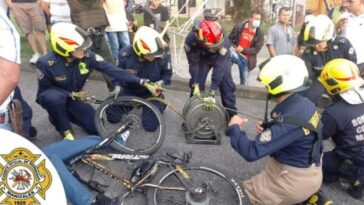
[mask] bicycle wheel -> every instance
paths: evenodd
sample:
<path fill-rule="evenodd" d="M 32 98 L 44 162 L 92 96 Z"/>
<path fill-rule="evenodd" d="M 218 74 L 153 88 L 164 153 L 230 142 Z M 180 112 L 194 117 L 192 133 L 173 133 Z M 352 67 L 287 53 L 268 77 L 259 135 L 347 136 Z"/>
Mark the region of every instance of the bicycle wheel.
<path fill-rule="evenodd" d="M 157 188 L 147 188 L 147 199 L 148 205 L 184 205 L 188 204 L 193 205 L 203 204 L 214 205 L 248 205 L 248 200 L 244 191 L 240 186 L 239 183 L 232 178 L 226 175 L 222 172 L 205 166 L 190 166 L 183 168 L 189 175 L 194 184 L 204 188 L 206 194 L 203 198 L 199 197 L 198 198 L 194 197 L 187 191 L 180 191 Z M 177 171 L 166 168 L 161 170 L 153 179 L 151 183 L 154 184 L 158 184 L 165 187 L 183 187 L 182 183 L 177 177 Z"/>
<path fill-rule="evenodd" d="M 165 122 L 163 117 L 159 110 L 151 103 L 141 98 L 132 96 L 121 96 L 116 99 L 111 98 L 107 99 L 97 108 L 95 116 L 95 125 L 101 137 L 104 138 L 118 129 L 125 121 L 132 121 L 131 127 L 125 132 L 119 134 L 111 144 L 113 148 L 123 153 L 134 154 L 153 154 L 162 144 L 165 137 Z"/>

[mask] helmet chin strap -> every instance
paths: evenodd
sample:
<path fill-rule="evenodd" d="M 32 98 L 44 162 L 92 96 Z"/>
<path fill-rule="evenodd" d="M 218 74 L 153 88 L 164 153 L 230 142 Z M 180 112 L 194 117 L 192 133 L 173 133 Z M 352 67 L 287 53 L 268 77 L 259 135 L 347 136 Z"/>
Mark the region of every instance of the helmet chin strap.
<path fill-rule="evenodd" d="M 265 109 L 264 120 L 262 124 L 262 125 L 264 129 L 268 127 L 268 122 L 269 122 L 268 118 L 268 114 L 269 100 L 271 99 L 271 95 L 268 93 L 266 98 Z"/>

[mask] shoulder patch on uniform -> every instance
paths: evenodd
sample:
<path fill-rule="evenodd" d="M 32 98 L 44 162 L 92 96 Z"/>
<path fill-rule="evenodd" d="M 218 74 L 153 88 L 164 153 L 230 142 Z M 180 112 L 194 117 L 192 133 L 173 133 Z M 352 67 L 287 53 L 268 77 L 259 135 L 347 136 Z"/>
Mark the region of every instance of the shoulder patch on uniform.
<path fill-rule="evenodd" d="M 51 66 L 55 63 L 54 62 L 53 60 L 49 60 L 48 63 L 49 66 Z"/>
<path fill-rule="evenodd" d="M 267 142 L 271 141 L 272 137 L 271 129 L 266 129 L 265 131 L 261 133 L 259 140 L 261 142 Z"/>
<path fill-rule="evenodd" d="M 97 54 L 95 54 L 95 57 L 96 61 L 100 62 L 105 60 L 104 59 L 102 56 L 101 56 Z"/>
<path fill-rule="evenodd" d="M 333 45 L 333 49 L 337 50 L 339 48 L 338 45 L 334 44 L 336 45 Z"/>
<path fill-rule="evenodd" d="M 43 71 L 37 68 L 36 70 L 37 76 L 38 79 L 41 80 L 44 78 L 44 74 Z"/>
<path fill-rule="evenodd" d="M 89 58 L 90 57 L 90 53 L 86 51 L 84 55 L 85 57 Z M 97 55 L 97 54 L 96 53 L 96 55 Z"/>
<path fill-rule="evenodd" d="M 355 50 L 353 49 L 355 48 L 351 47 L 348 52 L 350 55 L 353 55 Z"/>

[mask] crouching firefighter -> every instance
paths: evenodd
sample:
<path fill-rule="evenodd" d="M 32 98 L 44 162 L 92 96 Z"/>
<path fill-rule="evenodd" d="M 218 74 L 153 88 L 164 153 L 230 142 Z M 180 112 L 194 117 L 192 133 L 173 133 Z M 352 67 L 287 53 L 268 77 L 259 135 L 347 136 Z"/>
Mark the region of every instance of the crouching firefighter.
<path fill-rule="evenodd" d="M 364 81 L 360 76 L 358 66 L 351 61 L 344 59 L 335 59 L 326 64 L 318 79 L 323 85 L 328 93 L 333 96 L 333 103 L 325 109 L 322 115 L 323 129 L 323 138 L 327 139 L 331 137 L 335 145 L 334 150 L 324 153 L 323 158 L 323 176 L 324 182 L 335 182 L 340 178 L 348 180 L 351 184 L 347 191 L 349 195 L 357 199 L 362 198 L 364 189 Z"/>
<path fill-rule="evenodd" d="M 306 67 L 304 61 L 295 56 L 285 55 L 280 55 L 269 60 L 262 68 L 259 75 L 259 80 L 266 86 L 268 93 L 265 118 L 264 122 L 257 122 L 256 127 L 257 135 L 254 140 L 250 140 L 244 130 L 247 119 L 235 115 L 229 122 L 226 134 L 230 137 L 231 146 L 246 160 L 250 162 L 269 156 L 264 170 L 257 175 L 243 182 L 243 185 L 251 204 L 268 204 L 272 205 L 281 204 L 295 204 L 300 203 L 308 198 L 319 190 L 322 182 L 321 156 L 322 150 L 322 141 L 320 117 L 313 103 L 307 99 L 302 97 L 296 93 L 308 88 L 308 72 Z M 271 113 L 271 120 L 267 121 L 268 100 L 272 100 L 277 104 Z"/>
<path fill-rule="evenodd" d="M 95 114 L 95 109 L 89 104 L 85 102 L 90 97 L 88 92 L 82 90 L 91 72 L 95 69 L 110 76 L 120 81 L 141 86 L 146 86 L 148 90 L 154 93 L 158 86 L 151 86 L 148 79 L 142 79 L 126 70 L 119 69 L 116 65 L 106 62 L 102 57 L 87 49 L 93 44 L 87 32 L 81 28 L 75 25 L 67 23 L 57 23 L 52 26 L 51 35 L 51 43 L 53 51 L 42 57 L 37 61 L 38 87 L 36 102 L 42 106 L 48 112 L 51 123 L 55 126 L 58 132 L 66 139 L 73 140 L 74 138 L 71 129 L 71 121 L 84 129 L 88 134 L 98 135 L 93 119 Z"/>

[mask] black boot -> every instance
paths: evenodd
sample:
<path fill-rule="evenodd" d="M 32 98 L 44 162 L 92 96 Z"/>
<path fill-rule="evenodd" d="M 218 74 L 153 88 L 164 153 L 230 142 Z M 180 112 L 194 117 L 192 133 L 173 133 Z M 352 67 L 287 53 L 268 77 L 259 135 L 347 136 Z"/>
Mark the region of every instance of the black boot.
<path fill-rule="evenodd" d="M 332 205 L 333 203 L 333 201 L 326 196 L 323 191 L 319 190 L 319 191 L 309 197 L 306 201 L 301 204 L 305 205 Z"/>
<path fill-rule="evenodd" d="M 364 180 L 362 179 L 356 179 L 351 185 L 348 189 L 347 192 L 349 195 L 356 199 L 361 199 L 363 197 L 364 185 Z"/>
<path fill-rule="evenodd" d="M 122 205 L 123 201 L 121 197 L 111 198 L 108 197 L 103 194 L 102 195 L 101 193 L 96 196 L 96 200 L 90 204 L 93 205 Z"/>

